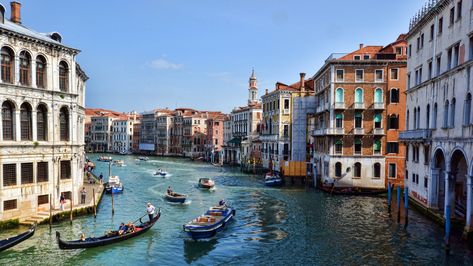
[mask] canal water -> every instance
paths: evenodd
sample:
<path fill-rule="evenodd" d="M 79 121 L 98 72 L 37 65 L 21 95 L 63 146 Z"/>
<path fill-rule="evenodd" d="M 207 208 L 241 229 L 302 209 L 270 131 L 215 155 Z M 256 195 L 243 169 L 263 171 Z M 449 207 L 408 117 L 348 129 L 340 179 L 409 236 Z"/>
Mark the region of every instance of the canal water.
<path fill-rule="evenodd" d="M 473 254 L 460 239 L 453 239 L 451 256 L 445 256 L 443 244 L 444 229 L 411 209 L 409 215 L 409 225 L 407 229 L 396 223 L 396 215 L 389 216 L 385 198 L 330 196 L 312 189 L 296 188 L 273 189 L 265 187 L 260 177 L 245 175 L 235 169 L 218 167 L 182 159 L 152 157 L 146 162 L 137 161 L 135 156 L 113 156 L 125 161 L 126 167 L 113 167 L 113 174 L 119 175 L 125 186 L 124 194 L 115 196 L 115 216 L 111 212 L 111 200 L 109 195 L 104 195 L 96 220 L 93 216 L 76 218 L 71 226 L 69 221 L 54 225 L 51 233 L 48 226 L 40 226 L 32 238 L 7 251 L 0 253 L 0 265 L 172 265 L 192 264 L 203 265 L 227 264 L 246 265 L 287 265 L 420 264 L 435 264 L 473 265 Z M 100 236 L 107 230 L 117 228 L 120 222 L 133 221 L 144 214 L 147 201 L 162 209 L 162 217 L 149 232 L 139 237 L 114 245 L 85 250 L 60 250 L 55 241 L 55 231 L 60 231 L 64 239 L 77 239 L 82 232 L 87 236 Z M 181 229 L 184 223 L 198 216 L 223 198 L 236 209 L 236 219 L 214 238 L 203 241 L 194 241 L 188 238 Z M 191 201 L 189 205 L 176 205 L 165 202 L 162 197 L 168 186 L 172 186 L 174 191 L 188 194 Z M 212 177 L 216 183 L 216 188 L 213 192 L 199 190 L 196 185 L 199 177 Z M 97 162 L 97 176 L 101 171 L 106 177 L 109 168 L 106 163 Z M 164 168 L 171 174 L 167 179 L 153 175 L 158 168 Z M 0 238 L 19 233 L 26 228 L 15 230 L 0 231 Z M 93 155 L 91 159 L 96 161 L 97 156 Z"/>

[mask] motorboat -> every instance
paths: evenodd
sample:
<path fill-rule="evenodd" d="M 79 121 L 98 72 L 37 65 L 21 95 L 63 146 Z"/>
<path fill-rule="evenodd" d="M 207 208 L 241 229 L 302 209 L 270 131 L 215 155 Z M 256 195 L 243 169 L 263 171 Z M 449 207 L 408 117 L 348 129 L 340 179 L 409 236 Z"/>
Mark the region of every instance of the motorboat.
<path fill-rule="evenodd" d="M 265 177 L 264 181 L 266 186 L 274 187 L 275 186 L 279 186 L 283 185 L 283 180 L 276 171 L 272 173 L 270 172 L 266 174 Z"/>
<path fill-rule="evenodd" d="M 215 186 L 215 182 L 209 178 L 200 178 L 198 184 L 199 187 L 205 189 L 211 189 Z"/>
<path fill-rule="evenodd" d="M 125 166 L 124 161 L 122 160 L 114 160 L 113 163 L 113 165 L 120 167 Z"/>
<path fill-rule="evenodd" d="M 188 235 L 194 239 L 198 239 L 207 238 L 215 236 L 217 232 L 221 231 L 225 228 L 227 224 L 235 215 L 235 210 L 229 206 L 223 205 L 212 207 L 202 215 L 183 225 L 183 229 Z"/>
<path fill-rule="evenodd" d="M 139 158 L 138 156 L 138 160 L 141 161 L 147 161 L 150 159 L 147 157 L 140 156 Z"/>
<path fill-rule="evenodd" d="M 186 199 L 187 199 L 187 195 L 174 192 L 170 192 L 172 193 L 166 193 L 164 197 L 167 201 L 175 203 L 185 203 Z"/>
<path fill-rule="evenodd" d="M 105 192 L 108 194 L 115 194 L 122 193 L 124 189 L 124 187 L 120 180 L 118 176 L 110 176 L 108 181 L 105 185 Z"/>
<path fill-rule="evenodd" d="M 168 174 L 168 172 L 163 169 L 158 169 L 158 170 L 155 174 L 155 175 L 159 175 L 163 177 L 166 177 Z"/>
<path fill-rule="evenodd" d="M 104 162 L 111 162 L 113 160 L 111 156 L 100 156 L 97 160 L 97 161 Z"/>

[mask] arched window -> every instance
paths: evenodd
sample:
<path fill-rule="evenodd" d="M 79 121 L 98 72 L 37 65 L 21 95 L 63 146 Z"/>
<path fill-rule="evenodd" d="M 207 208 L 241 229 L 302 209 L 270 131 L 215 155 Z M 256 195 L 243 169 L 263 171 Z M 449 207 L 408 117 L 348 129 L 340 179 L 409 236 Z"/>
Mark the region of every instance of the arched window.
<path fill-rule="evenodd" d="M 444 110 L 444 115 L 443 128 L 448 128 L 448 122 L 449 114 L 448 116 L 449 110 L 449 101 L 447 100 L 445 101 Z"/>
<path fill-rule="evenodd" d="M 335 154 L 342 154 L 343 144 L 342 140 L 340 139 L 338 139 L 335 143 Z"/>
<path fill-rule="evenodd" d="M 60 91 L 67 92 L 69 88 L 68 89 L 69 77 L 69 69 L 67 64 L 63 61 L 61 61 L 59 65 L 59 87 Z"/>
<path fill-rule="evenodd" d="M 21 136 L 21 140 L 32 140 L 32 125 L 31 106 L 27 103 L 23 103 L 20 107 L 20 118 Z"/>
<path fill-rule="evenodd" d="M 343 126 L 343 114 L 339 113 L 337 114 L 336 115 L 336 128 L 342 128 Z"/>
<path fill-rule="evenodd" d="M 39 105 L 37 108 L 37 140 L 40 141 L 46 141 L 47 139 L 47 110 L 45 106 L 43 105 Z"/>
<path fill-rule="evenodd" d="M 335 165 L 335 176 L 337 177 L 341 177 L 342 173 L 342 164 L 339 162 L 338 161 Z"/>
<path fill-rule="evenodd" d="M 67 108 L 66 107 L 62 107 L 60 110 L 59 118 L 60 126 L 60 140 L 63 141 L 69 141 L 69 112 Z"/>
<path fill-rule="evenodd" d="M 13 83 L 14 79 L 14 55 L 13 51 L 9 48 L 4 46 L 1 50 L 0 54 L 1 58 L 1 77 L 3 82 L 8 83 Z"/>
<path fill-rule="evenodd" d="M 31 85 L 31 61 L 31 57 L 29 53 L 25 51 L 21 51 L 19 56 L 20 64 L 20 73 L 19 80 L 21 85 L 27 86 Z"/>
<path fill-rule="evenodd" d="M 374 172 L 373 174 L 375 178 L 380 178 L 381 176 L 381 167 L 380 163 L 375 163 L 373 167 L 373 172 Z"/>
<path fill-rule="evenodd" d="M 356 138 L 354 142 L 354 154 L 359 155 L 363 154 L 362 153 L 362 143 L 361 139 L 357 138 Z"/>
<path fill-rule="evenodd" d="M 375 97 L 374 102 L 377 103 L 383 103 L 383 90 L 381 88 L 377 88 L 375 91 Z"/>
<path fill-rule="evenodd" d="M 46 68 L 46 60 L 43 56 L 39 55 L 36 59 L 36 86 L 39 88 L 45 88 L 46 86 L 46 75 L 47 77 Z"/>
<path fill-rule="evenodd" d="M 342 88 L 338 88 L 336 91 L 336 103 L 344 103 L 344 90 Z"/>
<path fill-rule="evenodd" d="M 406 130 L 409 130 L 410 128 L 409 121 L 410 123 L 410 114 L 409 110 L 407 110 L 406 117 Z"/>
<path fill-rule="evenodd" d="M 434 104 L 433 115 L 432 122 L 432 126 L 435 130 L 437 127 L 437 116 L 438 110 L 437 103 Z"/>
<path fill-rule="evenodd" d="M 417 129 L 417 108 L 414 108 L 414 121 L 413 121 L 414 123 L 413 128 L 414 130 Z"/>
<path fill-rule="evenodd" d="M 453 128 L 455 127 L 455 114 L 456 104 L 456 100 L 457 99 L 453 98 L 451 103 L 450 114 L 450 127 Z"/>
<path fill-rule="evenodd" d="M 471 109 L 472 99 L 472 95 L 469 93 L 468 93 L 465 101 L 464 120 L 464 125 L 469 125 L 470 123 Z"/>
<path fill-rule="evenodd" d="M 354 177 L 359 178 L 361 177 L 361 163 L 357 162 L 356 164 L 355 162 L 354 169 Z"/>
<path fill-rule="evenodd" d="M 420 113 L 421 115 L 420 107 L 418 107 L 417 110 L 417 117 L 418 115 L 417 120 L 417 127 L 415 128 L 420 129 Z"/>
<path fill-rule="evenodd" d="M 373 144 L 373 148 L 374 154 L 381 154 L 381 140 L 379 139 L 375 139 Z"/>
<path fill-rule="evenodd" d="M 382 115 L 380 113 L 376 113 L 374 116 L 374 124 L 375 128 L 379 129 L 382 128 Z"/>
<path fill-rule="evenodd" d="M 390 90 L 390 103 L 399 103 L 399 89 L 394 88 Z"/>
<path fill-rule="evenodd" d="M 14 107 L 12 103 L 7 101 L 2 104 L 2 124 L 3 140 L 14 140 L 14 115 L 13 110 L 14 112 Z"/>
<path fill-rule="evenodd" d="M 363 103 L 363 90 L 361 88 L 357 88 L 355 91 L 355 103 Z"/>
<path fill-rule="evenodd" d="M 355 128 L 362 128 L 362 113 L 360 112 L 356 112 L 355 115 Z"/>
<path fill-rule="evenodd" d="M 429 129 L 430 127 L 430 104 L 428 104 L 426 110 L 426 129 Z"/>

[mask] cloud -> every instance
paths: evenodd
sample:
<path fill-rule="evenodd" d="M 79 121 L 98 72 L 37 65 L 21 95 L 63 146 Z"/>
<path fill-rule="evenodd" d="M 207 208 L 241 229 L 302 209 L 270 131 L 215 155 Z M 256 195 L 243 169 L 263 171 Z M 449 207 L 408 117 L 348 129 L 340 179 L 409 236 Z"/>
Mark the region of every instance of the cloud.
<path fill-rule="evenodd" d="M 183 66 L 181 64 L 177 64 L 169 61 L 163 58 L 159 58 L 152 61 L 152 62 L 148 64 L 148 66 L 154 69 L 161 70 L 174 70 L 181 69 Z"/>

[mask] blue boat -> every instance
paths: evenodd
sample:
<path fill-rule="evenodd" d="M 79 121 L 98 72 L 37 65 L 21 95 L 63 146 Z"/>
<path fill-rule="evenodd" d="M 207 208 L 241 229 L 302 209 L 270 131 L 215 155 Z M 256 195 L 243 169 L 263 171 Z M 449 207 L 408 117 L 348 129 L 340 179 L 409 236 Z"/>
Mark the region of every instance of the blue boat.
<path fill-rule="evenodd" d="M 200 216 L 193 220 L 183 225 L 183 229 L 188 235 L 194 239 L 199 239 L 212 237 L 216 235 L 216 233 L 224 229 L 228 223 L 235 215 L 235 210 L 232 208 L 225 205 L 220 206 L 211 207 L 204 215 Z"/>
<path fill-rule="evenodd" d="M 124 188 L 121 182 L 120 181 L 118 176 L 111 176 L 110 175 L 109 180 L 105 185 L 105 192 L 108 194 L 114 194 L 123 193 Z"/>
<path fill-rule="evenodd" d="M 283 180 L 276 172 L 272 174 L 271 173 L 267 173 L 264 181 L 266 186 L 272 187 L 279 186 L 283 185 Z"/>
<path fill-rule="evenodd" d="M 186 199 L 187 199 L 187 195 L 183 194 L 175 193 L 176 192 L 172 192 L 170 193 L 166 193 L 165 196 L 164 196 L 167 201 L 175 203 L 185 203 Z"/>

